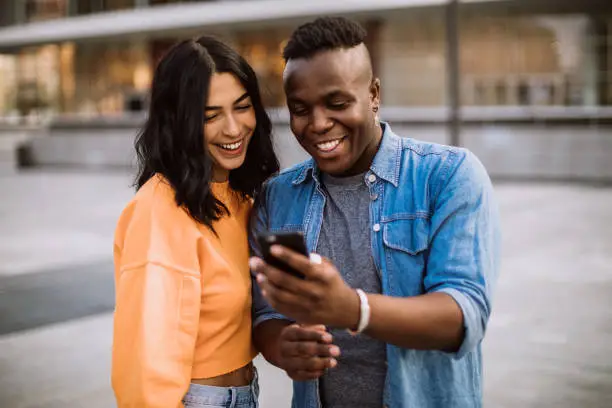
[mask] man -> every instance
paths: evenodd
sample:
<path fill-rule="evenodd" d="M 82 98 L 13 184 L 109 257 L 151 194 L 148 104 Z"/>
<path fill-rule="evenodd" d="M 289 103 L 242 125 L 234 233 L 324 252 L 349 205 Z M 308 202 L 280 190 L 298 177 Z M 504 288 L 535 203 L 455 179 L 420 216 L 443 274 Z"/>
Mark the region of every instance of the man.
<path fill-rule="evenodd" d="M 497 276 L 499 252 L 499 221 L 491 183 L 483 166 L 471 153 L 463 149 L 421 142 L 395 135 L 388 124 L 379 121 L 380 83 L 373 75 L 363 27 L 345 18 L 322 18 L 301 26 L 293 33 L 284 51 L 285 64 L 284 83 L 293 134 L 312 159 L 286 170 L 268 183 L 256 206 L 252 238 L 264 231 L 303 231 L 309 250 L 318 254 L 309 259 L 280 246 L 273 247 L 272 254 L 306 275 L 304 281 L 266 264 L 261 258 L 252 258 L 251 265 L 261 289 L 254 287 L 255 340 L 268 360 L 287 371 L 294 381 L 294 407 L 391 407 L 480 407 L 482 403 L 482 367 L 480 346 L 491 310 L 491 293 Z M 325 325 L 331 332 L 326 334 L 321 326 L 297 326 L 286 318 L 304 325 Z M 260 254 L 253 238 L 253 253 Z M 262 294 L 275 311 L 265 304 Z"/>

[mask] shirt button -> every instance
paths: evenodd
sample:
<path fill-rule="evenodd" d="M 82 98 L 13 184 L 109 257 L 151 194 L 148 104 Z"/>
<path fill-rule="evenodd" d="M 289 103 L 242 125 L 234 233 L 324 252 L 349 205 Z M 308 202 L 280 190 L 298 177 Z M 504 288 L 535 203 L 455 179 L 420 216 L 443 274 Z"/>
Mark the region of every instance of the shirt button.
<path fill-rule="evenodd" d="M 370 197 L 372 201 L 373 201 L 377 200 L 378 196 L 378 194 L 372 194 Z"/>
<path fill-rule="evenodd" d="M 370 174 L 368 177 L 368 180 L 370 183 L 374 183 L 376 180 L 376 176 L 374 174 Z"/>
<path fill-rule="evenodd" d="M 381 228 L 380 225 L 381 224 L 375 224 L 373 227 L 373 231 L 375 232 L 379 232 Z"/>

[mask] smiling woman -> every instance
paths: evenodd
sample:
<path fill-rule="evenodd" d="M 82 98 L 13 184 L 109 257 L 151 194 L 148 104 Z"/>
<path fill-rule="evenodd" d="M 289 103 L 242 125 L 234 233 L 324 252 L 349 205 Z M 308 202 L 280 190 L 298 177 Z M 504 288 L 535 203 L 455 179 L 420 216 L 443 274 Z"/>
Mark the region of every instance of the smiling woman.
<path fill-rule="evenodd" d="M 247 231 L 252 202 L 265 180 L 280 169 L 271 142 L 271 123 L 263 107 L 255 74 L 246 61 L 232 49 L 218 40 L 208 36 L 178 43 L 161 60 L 154 75 L 148 119 L 136 142 L 139 166 L 136 184 L 138 191 L 122 213 L 116 229 L 114 247 L 116 298 L 113 347 L 112 382 L 118 407 L 193 407 L 206 401 L 209 407 L 226 406 L 235 398 L 239 401 L 237 408 L 256 408 L 258 395 L 257 376 L 252 361 L 256 354 L 251 335 L 252 280 L 248 264 L 249 253 Z"/>
<path fill-rule="evenodd" d="M 229 73 L 213 74 L 211 79 L 207 105 L 205 109 L 206 114 L 204 131 L 207 148 L 214 163 L 213 168 L 213 181 L 222 182 L 228 179 L 230 171 L 240 167 L 245 160 L 246 150 L 256 125 L 256 116 L 251 99 L 242 85 L 234 75 Z"/>
<path fill-rule="evenodd" d="M 218 220 L 225 210 L 210 191 L 210 181 L 229 181 L 229 186 L 244 197 L 253 197 L 264 180 L 278 169 L 278 163 L 273 151 L 271 139 L 271 123 L 263 105 L 255 73 L 245 60 L 227 45 L 211 37 L 203 37 L 195 41 L 185 41 L 172 48 L 160 62 L 155 73 L 152 87 L 149 117 L 136 142 L 139 163 L 138 188 L 142 187 L 155 174 L 161 175 L 175 188 L 177 205 L 184 206 L 194 219 L 210 227 L 212 221 Z M 224 149 L 219 145 L 234 145 L 239 142 L 241 150 Z"/>

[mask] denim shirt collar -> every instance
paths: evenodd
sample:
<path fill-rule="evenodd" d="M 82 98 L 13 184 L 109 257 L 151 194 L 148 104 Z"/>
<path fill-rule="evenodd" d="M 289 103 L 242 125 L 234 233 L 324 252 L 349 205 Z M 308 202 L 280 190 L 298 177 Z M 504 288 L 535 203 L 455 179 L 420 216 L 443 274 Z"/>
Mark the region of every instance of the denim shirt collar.
<path fill-rule="evenodd" d="M 402 145 L 401 138 L 393 133 L 389 124 L 385 122 L 380 122 L 383 129 L 382 141 L 370 167 L 370 171 L 382 179 L 393 184 L 396 188 L 398 186 L 400 169 Z M 305 182 L 307 178 L 312 177 L 318 186 L 320 183 L 320 171 L 316 165 L 315 160 L 311 158 L 304 163 L 300 172 L 297 173 L 292 182 L 295 185 Z"/>

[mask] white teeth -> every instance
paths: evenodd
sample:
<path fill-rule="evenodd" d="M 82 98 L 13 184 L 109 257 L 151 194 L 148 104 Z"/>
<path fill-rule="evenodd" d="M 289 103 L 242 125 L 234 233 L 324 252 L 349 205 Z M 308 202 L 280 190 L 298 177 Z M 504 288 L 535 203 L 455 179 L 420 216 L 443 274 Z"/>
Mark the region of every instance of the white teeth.
<path fill-rule="evenodd" d="M 235 150 L 239 148 L 242 144 L 242 141 L 238 142 L 230 144 L 220 144 L 219 146 L 227 150 Z"/>
<path fill-rule="evenodd" d="M 341 140 L 342 139 L 338 139 L 330 141 L 321 143 L 320 143 L 316 145 L 319 150 L 326 151 L 330 151 L 332 150 L 340 144 Z"/>

